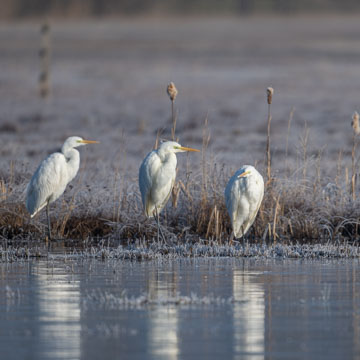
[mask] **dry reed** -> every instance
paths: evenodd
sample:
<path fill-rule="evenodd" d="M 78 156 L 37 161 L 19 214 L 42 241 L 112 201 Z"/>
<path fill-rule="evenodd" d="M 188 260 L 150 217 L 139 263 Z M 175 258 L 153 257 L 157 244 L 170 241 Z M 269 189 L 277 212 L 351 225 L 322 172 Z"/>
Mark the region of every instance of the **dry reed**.
<path fill-rule="evenodd" d="M 167 93 L 171 101 L 171 109 L 172 123 L 172 127 L 171 132 L 172 140 L 175 141 L 176 121 L 177 121 L 174 109 L 174 104 L 178 91 L 173 82 L 170 82 L 167 87 Z"/>
<path fill-rule="evenodd" d="M 266 159 L 267 169 L 266 173 L 267 175 L 267 179 L 266 183 L 268 186 L 271 182 L 271 160 L 270 139 L 270 132 L 272 116 L 271 115 L 271 107 L 274 90 L 272 87 L 268 87 L 267 90 L 267 99 L 268 107 L 267 128 L 267 133 L 266 154 Z"/>

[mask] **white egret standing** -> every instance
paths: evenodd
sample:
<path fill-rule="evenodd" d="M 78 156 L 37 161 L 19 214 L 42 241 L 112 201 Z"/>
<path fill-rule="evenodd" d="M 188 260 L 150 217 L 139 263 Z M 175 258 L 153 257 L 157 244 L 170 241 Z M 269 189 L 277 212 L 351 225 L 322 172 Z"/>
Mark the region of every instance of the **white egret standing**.
<path fill-rule="evenodd" d="M 157 150 L 153 150 L 146 156 L 141 165 L 139 171 L 139 185 L 146 217 L 151 217 L 155 216 L 158 224 L 158 231 L 161 231 L 158 216 L 166 204 L 170 196 L 176 177 L 176 170 L 177 162 L 176 153 L 180 152 L 193 151 L 199 152 L 199 150 L 182 146 L 178 143 L 173 141 L 162 142 Z"/>
<path fill-rule="evenodd" d="M 46 206 L 47 214 L 49 240 L 51 238 L 51 230 L 49 214 L 49 205 L 60 197 L 64 192 L 68 183 L 75 177 L 79 169 L 80 161 L 80 153 L 74 148 L 87 144 L 99 143 L 97 141 L 83 140 L 81 137 L 73 136 L 66 139 L 61 149 L 61 152 L 55 152 L 42 161 L 32 177 L 27 187 L 26 196 L 26 207 L 29 212 L 31 217 L 33 217 Z"/>
<path fill-rule="evenodd" d="M 263 178 L 259 172 L 251 165 L 245 165 L 238 170 L 230 179 L 225 190 L 225 196 L 226 206 L 231 219 L 233 231 L 235 238 L 239 238 L 244 236 L 254 222 L 262 201 L 264 193 L 264 183 Z"/>

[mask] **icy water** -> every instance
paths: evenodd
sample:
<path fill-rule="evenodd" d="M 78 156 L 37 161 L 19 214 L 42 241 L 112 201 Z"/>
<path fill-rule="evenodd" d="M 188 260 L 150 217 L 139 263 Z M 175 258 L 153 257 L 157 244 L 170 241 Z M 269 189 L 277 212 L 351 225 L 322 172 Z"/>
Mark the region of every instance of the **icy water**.
<path fill-rule="evenodd" d="M 234 359 L 351 359 L 360 357 L 360 289 L 359 260 L 327 261 L 228 259 L 209 259 L 143 262 L 54 259 L 50 261 L 41 260 L 0 264 L 0 339 L 1 359 Z"/>

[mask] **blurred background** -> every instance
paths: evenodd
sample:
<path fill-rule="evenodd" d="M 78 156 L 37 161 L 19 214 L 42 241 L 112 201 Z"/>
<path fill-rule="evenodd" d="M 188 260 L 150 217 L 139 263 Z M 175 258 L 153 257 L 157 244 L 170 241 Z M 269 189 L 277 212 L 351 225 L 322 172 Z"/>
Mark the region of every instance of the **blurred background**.
<path fill-rule="evenodd" d="M 245 14 L 268 13 L 286 13 L 330 11 L 343 11 L 348 12 L 360 9 L 360 3 L 356 0 L 242 0 L 3 0 L 0 14 L 2 18 L 13 18 L 44 15 L 44 14 L 56 16 L 90 16 L 148 14 L 235 14 L 241 15 Z"/>
<path fill-rule="evenodd" d="M 175 102 L 177 121 L 176 135 L 183 145 L 201 148 L 205 132 L 209 142 L 208 158 L 213 163 L 235 170 L 242 164 L 255 164 L 262 172 L 265 159 L 267 116 L 266 88 L 271 85 L 275 90 L 272 107 L 271 141 L 274 171 L 281 177 L 285 174 L 301 174 L 305 165 L 311 172 L 321 163 L 324 184 L 337 173 L 350 166 L 352 140 L 351 117 L 355 110 L 359 111 L 360 57 L 360 23 L 358 13 L 360 2 L 353 0 L 212 0 L 123 0 L 2 0 L 0 16 L 0 144 L 0 177 L 6 178 L 11 171 L 15 171 L 24 183 L 47 153 L 61 146 L 67 136 L 76 135 L 101 141 L 101 146 L 82 149 L 86 163 L 86 182 L 106 184 L 115 180 L 108 175 L 119 173 L 136 185 L 138 168 L 144 156 L 153 148 L 157 133 L 166 140 L 171 137 L 171 104 L 166 92 L 167 85 L 173 80 L 179 92 Z M 180 161 L 201 162 L 201 156 L 180 157 Z M 205 118 L 208 127 L 204 133 Z"/>

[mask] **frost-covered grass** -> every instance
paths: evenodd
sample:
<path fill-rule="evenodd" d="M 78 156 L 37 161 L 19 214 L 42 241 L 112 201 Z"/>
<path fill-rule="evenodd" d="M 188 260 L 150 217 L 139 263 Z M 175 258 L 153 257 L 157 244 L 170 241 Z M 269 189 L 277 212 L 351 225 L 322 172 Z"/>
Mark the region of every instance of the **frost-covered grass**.
<path fill-rule="evenodd" d="M 324 247 L 333 246 L 332 255 L 341 245 L 355 254 L 359 238 L 360 200 L 351 193 L 353 164 L 356 172 L 358 153 L 352 154 L 353 139 L 350 121 L 358 102 L 359 67 L 349 62 L 358 46 L 356 37 L 348 38 L 349 31 L 357 35 L 360 25 L 356 18 L 340 18 L 335 29 L 327 19 L 256 19 L 237 21 L 229 19 L 191 21 L 185 30 L 181 22 L 171 23 L 172 35 L 180 34 L 176 48 L 168 39 L 168 22 L 106 22 L 97 27 L 90 23 L 55 24 L 54 63 L 51 75 L 53 90 L 48 102 L 40 102 L 34 82 L 39 68 L 30 67 L 39 44 L 37 23 L 0 27 L 2 58 L 0 79 L 6 86 L 0 88 L 2 114 L 0 118 L 0 245 L 9 252 L 25 248 L 34 256 L 44 241 L 46 221 L 45 210 L 31 221 L 23 205 L 26 185 L 41 160 L 59 147 L 68 135 L 78 135 L 101 142 L 98 146 L 81 150 L 81 169 L 62 197 L 52 206 L 51 217 L 54 236 L 62 240 L 66 248 L 99 249 L 105 240 L 115 252 L 120 246 L 130 252 L 150 253 L 157 235 L 156 222 L 144 218 L 137 181 L 137 172 L 143 158 L 152 148 L 158 131 L 165 138 L 171 138 L 172 120 L 165 86 L 173 79 L 179 91 L 175 104 L 177 116 L 176 135 L 184 145 L 202 149 L 202 154 L 180 155 L 175 195 L 163 212 L 161 221 L 168 243 L 162 246 L 175 254 L 179 246 L 187 257 L 187 249 L 218 253 L 244 255 L 242 247 L 229 243 L 231 230 L 223 196 L 226 183 L 236 169 L 245 164 L 253 164 L 265 176 L 266 125 L 267 119 L 266 87 L 272 85 L 275 90 L 271 111 L 271 169 L 273 180 L 268 188 L 258 216 L 246 239 L 257 254 L 279 247 L 283 249 L 314 244 Z M 193 52 L 201 42 L 209 51 Z M 281 39 L 282 51 L 274 46 L 273 39 Z M 147 52 L 148 43 L 154 43 L 157 51 Z M 334 35 L 345 42 L 332 43 L 329 39 Z M 260 50 L 243 53 L 251 39 L 251 48 Z M 305 51 L 294 54 L 293 48 L 297 46 Z M 14 34 L 18 41 L 15 45 L 10 34 Z M 359 185 L 355 184 L 355 195 L 359 194 Z M 100 41 L 103 51 L 96 51 Z M 220 33 L 214 23 L 222 25 Z M 216 252 L 210 244 L 218 244 Z M 263 251 L 262 243 L 270 244 Z M 155 250 L 162 256 L 159 245 Z"/>
<path fill-rule="evenodd" d="M 153 260 L 165 261 L 186 258 L 217 258 L 222 257 L 233 258 L 246 257 L 272 259 L 308 259 L 331 258 L 337 259 L 346 258 L 360 258 L 360 246 L 346 243 L 342 244 L 290 244 L 284 245 L 280 244 L 262 245 L 248 243 L 244 244 L 237 243 L 229 244 L 221 244 L 217 241 L 205 242 L 198 242 L 191 244 L 164 245 L 163 243 L 153 242 L 149 244 L 140 244 L 124 246 L 120 245 L 116 247 L 104 246 L 105 245 L 91 246 L 83 250 L 75 249 L 62 251 L 61 253 L 53 252 L 44 246 L 32 247 L 11 247 L 5 248 L 0 245 L 0 262 L 9 262 L 19 260 L 28 260 L 31 258 L 45 258 L 52 260 L 59 258 L 62 259 L 73 259 L 77 260 L 86 259 L 111 260 L 136 260 L 140 261 Z"/>
<path fill-rule="evenodd" d="M 347 243 L 358 244 L 359 234 L 360 205 L 358 199 L 353 199 L 349 190 L 349 184 L 342 179 L 333 178 L 334 182 L 324 186 L 320 167 L 315 173 L 299 179 L 294 175 L 274 177 L 270 186 L 266 188 L 263 202 L 256 220 L 245 240 L 257 246 L 265 242 L 269 244 L 332 244 L 337 245 Z M 148 245 L 157 237 L 157 226 L 155 221 L 144 217 L 137 183 L 124 182 L 116 195 L 103 189 L 97 185 L 92 186 L 81 184 L 81 173 L 79 182 L 75 180 L 69 192 L 63 196 L 53 208 L 52 217 L 53 233 L 67 245 L 79 247 L 89 247 L 108 240 L 112 246 L 141 243 Z M 224 166 L 220 169 L 211 159 L 207 159 L 207 149 L 203 148 L 203 163 L 200 170 L 179 175 L 176 185 L 176 193 L 169 202 L 161 217 L 161 225 L 166 238 L 166 245 L 175 248 L 179 244 L 184 246 L 207 243 L 213 241 L 222 246 L 230 245 L 231 226 L 224 202 L 223 190 L 231 174 L 231 170 Z M 3 182 L 3 199 L 0 203 L 0 240 L 14 246 L 25 243 L 29 245 L 44 241 L 46 221 L 44 211 L 38 217 L 30 221 L 22 200 L 25 180 L 21 179 L 18 184 Z"/>

